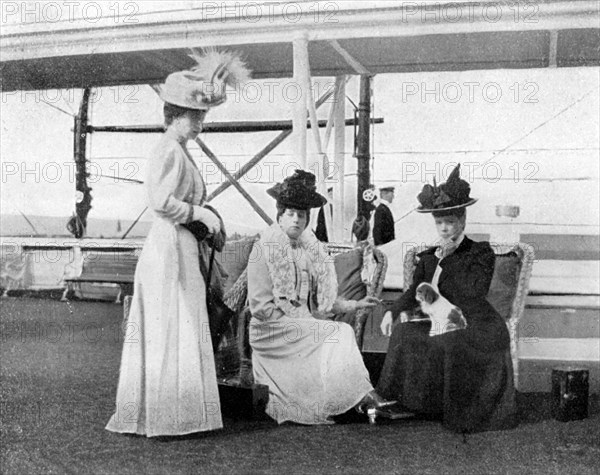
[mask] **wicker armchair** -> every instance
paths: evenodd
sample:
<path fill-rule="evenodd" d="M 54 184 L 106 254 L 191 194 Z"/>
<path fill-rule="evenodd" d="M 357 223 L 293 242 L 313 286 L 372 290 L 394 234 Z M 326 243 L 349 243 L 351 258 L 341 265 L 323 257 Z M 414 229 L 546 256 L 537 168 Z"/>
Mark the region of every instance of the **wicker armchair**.
<path fill-rule="evenodd" d="M 524 243 L 516 243 L 514 244 L 492 244 L 496 257 L 494 274 L 488 295 L 488 299 L 500 314 L 505 317 L 510 336 L 510 354 L 513 366 L 515 388 L 518 388 L 519 373 L 517 339 L 517 329 L 519 321 L 524 312 L 526 298 L 528 293 L 530 277 L 534 260 L 534 251 L 531 245 Z M 425 249 L 424 247 L 415 247 L 408 250 L 404 259 L 404 288 L 408 288 L 412 283 L 415 270 L 418 260 L 417 254 Z"/>
<path fill-rule="evenodd" d="M 248 335 L 248 327 L 251 316 L 249 309 L 245 305 L 247 298 L 247 270 L 244 270 L 233 287 L 225 294 L 225 302 L 235 311 L 239 313 L 237 332 L 237 339 L 239 359 L 239 383 L 246 385 L 253 383 L 251 357 L 251 350 Z M 370 280 L 366 285 L 366 295 L 378 298 L 381 294 L 387 268 L 387 257 L 379 250 L 373 247 L 373 256 L 376 264 Z M 359 348 L 361 348 L 365 322 L 372 313 L 372 309 L 360 309 L 354 316 L 352 324 Z M 328 247 L 330 254 L 335 256 L 336 260 L 350 256 L 350 253 L 359 253 L 362 257 L 362 250 L 350 248 L 333 244 Z M 338 280 L 341 277 L 338 272 Z"/>

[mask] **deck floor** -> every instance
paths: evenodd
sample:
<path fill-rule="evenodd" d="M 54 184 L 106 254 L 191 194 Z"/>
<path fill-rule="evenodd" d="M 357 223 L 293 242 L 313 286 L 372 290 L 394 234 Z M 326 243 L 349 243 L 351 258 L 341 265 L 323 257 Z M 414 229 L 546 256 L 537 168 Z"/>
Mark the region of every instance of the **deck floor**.
<path fill-rule="evenodd" d="M 278 427 L 271 421 L 225 420 L 225 429 L 211 433 L 167 441 L 114 434 L 103 429 L 113 410 L 122 344 L 120 329 L 122 307 L 113 303 L 91 302 L 62 302 L 46 299 L 24 298 L 5 298 L 0 301 L 1 349 L 1 413 L 2 473 L 290 473 L 594 473 L 600 458 L 600 415 L 597 398 L 592 398 L 589 418 L 583 421 L 560 423 L 550 418 L 547 394 L 520 395 L 521 424 L 514 430 L 476 434 L 465 437 L 444 430 L 437 421 L 389 421 L 371 427 L 363 421 L 348 419 L 346 423 L 327 426 L 303 426 L 288 424 Z"/>

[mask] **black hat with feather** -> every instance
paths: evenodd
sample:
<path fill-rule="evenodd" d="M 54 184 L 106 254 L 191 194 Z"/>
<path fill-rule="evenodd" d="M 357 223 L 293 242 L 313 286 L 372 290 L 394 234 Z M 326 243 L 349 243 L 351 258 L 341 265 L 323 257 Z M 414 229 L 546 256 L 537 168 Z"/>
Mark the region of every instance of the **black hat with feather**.
<path fill-rule="evenodd" d="M 460 178 L 460 164 L 458 164 L 451 173 L 446 182 L 437 186 L 434 178 L 433 186 L 426 183 L 417 198 L 420 204 L 416 211 L 420 213 L 426 213 L 443 212 L 461 209 L 474 204 L 478 198 L 470 198 L 470 186 L 468 182 Z"/>

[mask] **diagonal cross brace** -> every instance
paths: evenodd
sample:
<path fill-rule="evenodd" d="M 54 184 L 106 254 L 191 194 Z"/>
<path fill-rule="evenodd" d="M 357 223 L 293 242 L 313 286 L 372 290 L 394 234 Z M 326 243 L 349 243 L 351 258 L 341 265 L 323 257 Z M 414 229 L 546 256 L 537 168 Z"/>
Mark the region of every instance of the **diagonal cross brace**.
<path fill-rule="evenodd" d="M 237 181 L 247 173 L 266 156 L 288 137 L 292 134 L 292 129 L 281 132 L 248 162 L 243 166 L 235 174 L 230 176 L 232 180 Z M 232 185 L 230 180 L 219 185 L 207 198 L 208 203 Z"/>
<path fill-rule="evenodd" d="M 207 199 L 209 202 L 229 188 L 233 183 L 233 181 L 237 181 L 246 174 L 268 154 L 289 136 L 292 134 L 293 130 L 285 130 L 279 134 L 237 172 L 233 175 L 229 174 L 226 175 L 230 181 L 223 183 L 210 194 Z M 317 109 L 322 105 L 334 94 L 334 90 L 329 90 L 318 99 L 315 104 L 315 108 Z M 349 76 L 346 80 L 349 80 Z"/>
<path fill-rule="evenodd" d="M 272 220 L 256 202 L 234 178 L 216 156 L 200 138 L 196 138 L 195 140 L 202 150 L 207 156 L 219 169 L 228 179 L 231 183 L 249 203 L 252 207 L 268 225 L 274 224 Z"/>

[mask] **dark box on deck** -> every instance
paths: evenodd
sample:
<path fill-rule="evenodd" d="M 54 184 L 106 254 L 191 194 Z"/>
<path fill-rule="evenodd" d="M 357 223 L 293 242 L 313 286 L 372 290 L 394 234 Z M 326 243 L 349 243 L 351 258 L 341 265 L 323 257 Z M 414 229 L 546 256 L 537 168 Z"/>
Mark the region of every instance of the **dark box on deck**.
<path fill-rule="evenodd" d="M 552 416 L 557 420 L 563 422 L 584 419 L 588 416 L 589 371 L 589 370 L 577 367 L 560 367 L 552 369 Z"/>
<path fill-rule="evenodd" d="M 254 384 L 248 385 L 235 382 L 219 382 L 218 386 L 222 413 L 225 417 L 229 417 L 235 419 L 262 419 L 268 417 L 265 412 L 268 399 L 268 386 L 260 384 Z"/>

